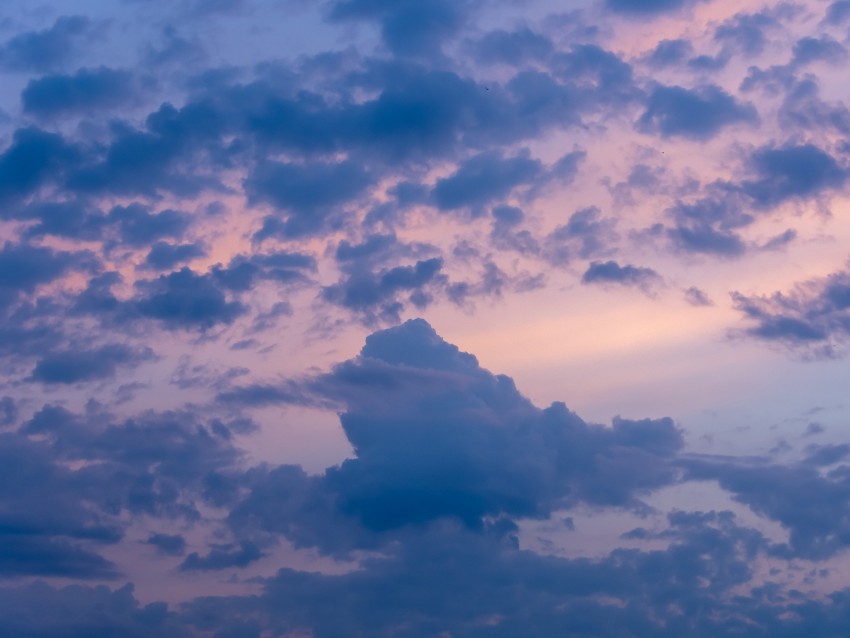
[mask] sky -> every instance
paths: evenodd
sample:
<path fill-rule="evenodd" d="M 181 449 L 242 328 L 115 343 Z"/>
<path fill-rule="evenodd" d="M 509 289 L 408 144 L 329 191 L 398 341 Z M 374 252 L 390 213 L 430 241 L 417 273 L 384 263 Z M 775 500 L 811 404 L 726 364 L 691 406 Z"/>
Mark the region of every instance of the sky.
<path fill-rule="evenodd" d="M 0 632 L 11 637 L 418 638 L 540 637 L 605 638 L 844 636 L 850 617 L 850 411 L 847 389 L 850 348 L 850 0 L 765 3 L 723 0 L 63 0 L 6 0 L 0 13 Z"/>

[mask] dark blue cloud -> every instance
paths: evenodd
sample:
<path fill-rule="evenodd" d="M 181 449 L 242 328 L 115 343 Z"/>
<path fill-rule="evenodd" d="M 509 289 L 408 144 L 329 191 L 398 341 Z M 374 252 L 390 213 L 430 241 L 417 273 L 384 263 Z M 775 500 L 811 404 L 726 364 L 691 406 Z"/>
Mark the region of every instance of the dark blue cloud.
<path fill-rule="evenodd" d="M 448 0 L 436 0 L 426 3 L 421 3 L 414 0 L 337 0 L 330 6 L 329 19 L 336 21 L 353 20 L 377 20 L 380 25 L 382 38 L 386 46 L 393 54 L 401 56 L 435 55 L 440 52 L 441 46 L 444 42 L 455 34 L 465 21 L 468 7 L 471 3 L 461 0 L 453 2 Z"/>
<path fill-rule="evenodd" d="M 48 72 L 60 67 L 64 67 L 74 56 L 76 46 L 84 35 L 92 30 L 93 24 L 89 18 L 79 15 L 59 17 L 50 28 L 40 31 L 20 33 L 8 40 L 0 49 L 0 65 L 10 70 L 23 71 Z"/>
<path fill-rule="evenodd" d="M 789 532 L 789 541 L 771 548 L 773 554 L 819 560 L 833 556 L 850 545 L 850 509 L 847 505 L 850 495 L 850 476 L 846 465 L 822 475 L 818 468 L 819 464 L 830 465 L 847 455 L 841 448 L 837 459 L 833 449 L 831 459 L 822 458 L 811 464 L 812 457 L 797 466 L 766 465 L 753 467 L 739 464 L 696 460 L 686 463 L 690 477 L 700 480 L 714 479 L 738 500 L 746 504 L 759 514 L 781 523 Z"/>
<path fill-rule="evenodd" d="M 307 626 L 317 638 L 326 638 L 354 631 L 392 633 L 402 621 L 409 636 L 423 636 L 446 630 L 464 638 L 479 636 L 550 636 L 562 633 L 573 636 L 656 636 L 671 638 L 685 634 L 702 638 L 720 635 L 759 636 L 763 635 L 802 636 L 809 627 L 840 627 L 846 604 L 834 610 L 831 603 L 799 603 L 791 599 L 772 599 L 764 594 L 730 595 L 754 576 L 752 564 L 766 543 L 758 531 L 740 526 L 731 512 L 677 512 L 668 516 L 669 527 L 661 537 L 669 547 L 653 551 L 619 550 L 598 559 L 569 559 L 517 549 L 512 527 L 501 520 L 494 523 L 488 534 L 478 535 L 447 526 L 422 535 L 411 534 L 365 568 L 335 576 L 284 569 L 266 583 L 263 593 L 249 601 L 237 597 L 202 600 L 191 606 L 197 618 L 220 623 L 237 613 L 269 618 L 279 633 Z M 351 611 L 341 617 L 334 602 L 345 600 Z M 783 611 L 808 612 L 790 621 L 782 621 Z M 759 617 L 760 629 L 751 632 L 752 618 Z M 760 631 L 766 625 L 771 633 Z"/>
<path fill-rule="evenodd" d="M 256 235 L 256 240 L 277 236 L 284 238 L 302 236 L 318 232 L 326 226 L 340 223 L 340 209 L 352 199 L 362 194 L 373 180 L 360 164 L 350 161 L 338 163 L 319 163 L 304 165 L 275 162 L 269 162 L 259 166 L 247 180 L 244 187 L 254 203 L 268 203 L 288 214 L 284 217 L 274 215 L 266 218 L 263 227 Z"/>
<path fill-rule="evenodd" d="M 557 53 L 553 58 L 551 65 L 555 76 L 568 82 L 576 89 L 571 96 L 592 112 L 604 105 L 620 108 L 640 97 L 641 93 L 634 84 L 632 67 L 619 56 L 594 44 L 583 44 L 573 47 L 570 51 Z"/>
<path fill-rule="evenodd" d="M 145 543 L 157 548 L 158 551 L 164 554 L 174 556 L 180 556 L 185 553 L 186 543 L 184 537 L 178 534 L 174 535 L 159 533 L 153 533 Z"/>
<path fill-rule="evenodd" d="M 753 124 L 758 122 L 758 116 L 753 104 L 741 103 L 717 86 L 710 85 L 691 90 L 678 86 L 656 86 L 648 98 L 646 110 L 636 123 L 640 131 L 657 133 L 664 137 L 680 136 L 700 140 L 710 139 L 725 127 L 737 123 Z"/>
<path fill-rule="evenodd" d="M 806 37 L 802 38 L 795 43 L 793 50 L 792 65 L 796 66 L 808 64 L 820 61 L 828 62 L 832 64 L 838 64 L 847 59 L 847 50 L 837 41 L 833 38 L 827 35 L 823 35 L 817 38 L 813 37 Z"/>
<path fill-rule="evenodd" d="M 797 129 L 818 131 L 823 130 L 833 130 L 844 135 L 850 135 L 850 110 L 841 102 L 830 103 L 823 100 L 820 95 L 820 85 L 814 76 L 808 75 L 799 79 L 795 79 L 788 84 L 785 96 L 779 112 L 780 123 L 790 130 Z"/>
<path fill-rule="evenodd" d="M 18 215 L 20 219 L 37 221 L 28 228 L 25 234 L 29 237 L 37 237 L 50 235 L 86 241 L 92 241 L 100 239 L 106 224 L 106 217 L 101 213 L 84 202 L 74 201 L 62 202 L 38 202 L 21 209 Z"/>
<path fill-rule="evenodd" d="M 166 25 L 162 30 L 160 39 L 146 45 L 145 64 L 155 67 L 163 67 L 183 65 L 184 67 L 201 63 L 206 59 L 206 52 L 203 46 L 194 38 L 184 36 L 175 25 Z"/>
<path fill-rule="evenodd" d="M 172 244 L 161 241 L 157 241 L 152 246 L 145 260 L 146 265 L 157 270 L 170 270 L 178 265 L 206 255 L 206 248 L 200 243 Z"/>
<path fill-rule="evenodd" d="M 494 220 L 490 238 L 493 246 L 500 250 L 513 250 L 525 255 L 531 255 L 536 256 L 540 254 L 540 246 L 538 240 L 527 230 L 518 228 L 526 216 L 521 209 L 513 206 L 501 205 L 493 208 L 491 214 Z"/>
<path fill-rule="evenodd" d="M 582 501 L 624 507 L 636 506 L 639 495 L 674 480 L 666 461 L 681 447 L 681 435 L 669 419 L 632 421 L 617 418 L 610 428 L 588 425 L 559 402 L 541 411 L 519 394 L 510 378 L 482 370 L 474 357 L 443 341 L 425 321 L 415 320 L 370 336 L 359 357 L 336 367 L 331 373 L 306 382 L 302 392 L 345 405 L 340 423 L 357 456 L 313 479 L 293 469 L 270 475 L 253 488 L 257 491 L 232 512 L 232 525 L 243 534 L 255 525 L 285 533 L 297 544 L 321 546 L 327 551 L 347 550 L 408 526 L 422 526 L 441 519 L 453 519 L 472 529 L 482 530 L 490 517 L 544 517 L 555 508 Z M 289 490 L 287 504 L 272 508 L 270 495 L 276 489 Z M 308 516 L 309 528 L 297 523 L 300 515 Z M 302 508 L 307 501 L 317 505 L 308 512 Z"/>
<path fill-rule="evenodd" d="M 531 60 L 542 60 L 548 57 L 554 50 L 554 45 L 548 38 L 526 27 L 515 31 L 496 30 L 488 33 L 474 44 L 474 55 L 479 62 L 487 64 L 499 63 L 520 66 Z"/>
<path fill-rule="evenodd" d="M 35 449 L 43 455 L 39 478 L 16 483 L 21 495 L 5 495 L 5 499 L 42 499 L 43 505 L 15 511 L 27 514 L 34 532 L 52 538 L 87 539 L 102 543 L 113 543 L 121 538 L 123 528 L 122 513 L 190 522 L 200 519 L 198 507 L 203 501 L 220 506 L 226 501 L 220 478 L 233 468 L 241 454 L 232 445 L 233 434 L 246 431 L 242 421 L 203 420 L 188 412 L 142 412 L 129 419 L 119 419 L 91 405 L 86 414 L 78 415 L 56 406 L 45 406 L 23 425 L 12 441 L 27 441 L 33 436 L 43 439 Z M 18 463 L 23 466 L 34 465 L 30 454 Z M 18 443 L 19 452 L 36 443 Z M 65 466 L 69 463 L 82 466 L 72 471 Z"/>
<path fill-rule="evenodd" d="M 116 543 L 123 536 L 120 528 L 109 518 L 89 508 L 76 473 L 55 463 L 57 459 L 47 442 L 35 442 L 17 433 L 1 434 L 0 459 L 2 463 L 0 497 L 2 512 L 0 516 L 0 570 L 10 576 L 55 576 L 86 579 L 110 579 L 119 576 L 116 566 L 96 552 L 97 545 Z"/>
<path fill-rule="evenodd" d="M 850 444 L 833 444 L 831 445 L 813 445 L 807 447 L 807 455 L 802 464 L 818 467 L 830 466 L 844 460 L 850 453 Z"/>
<path fill-rule="evenodd" d="M 767 32 L 780 26 L 779 18 L 788 17 L 794 10 L 791 5 L 781 4 L 775 7 L 754 13 L 740 13 L 726 20 L 717 27 L 714 34 L 714 39 L 725 46 L 737 49 L 748 57 L 756 56 L 763 51 L 767 43 Z"/>
<path fill-rule="evenodd" d="M 850 306 L 850 272 L 839 271 L 825 278 L 805 282 L 788 293 L 777 292 L 770 296 L 748 296 L 735 292 L 732 296 L 736 309 L 740 311 L 753 326 L 746 329 L 746 334 L 761 340 L 781 344 L 806 355 L 821 356 L 837 356 L 843 352 L 842 346 L 850 335 L 850 322 L 848 318 Z"/>
<path fill-rule="evenodd" d="M 127 206 L 117 206 L 111 209 L 105 221 L 116 225 L 120 236 L 121 243 L 134 247 L 147 246 L 162 238 L 179 238 L 188 227 L 191 219 L 188 214 L 170 209 L 163 210 L 154 214 L 145 206 L 138 204 L 132 204 Z"/>
<path fill-rule="evenodd" d="M 44 131 L 35 127 L 16 129 L 11 143 L 0 156 L 0 201 L 8 202 L 28 196 L 47 183 L 58 181 L 67 169 L 75 164 L 78 154 L 75 148 L 65 142 L 61 135 Z"/>
<path fill-rule="evenodd" d="M 308 274 L 316 270 L 316 259 L 309 254 L 281 251 L 263 254 L 243 255 L 236 255 L 226 267 L 219 264 L 213 267 L 211 271 L 212 276 L 225 288 L 232 291 L 242 292 L 250 290 L 256 281 L 265 280 L 285 284 L 304 282 L 308 281 Z"/>
<path fill-rule="evenodd" d="M 258 546 L 249 542 L 244 542 L 237 547 L 227 546 L 214 547 L 207 556 L 202 556 L 194 552 L 188 555 L 180 565 L 180 569 L 184 571 L 201 570 L 205 571 L 214 570 L 220 570 L 232 568 L 241 568 L 259 560 L 265 556 Z"/>
<path fill-rule="evenodd" d="M 709 223 L 697 221 L 681 224 L 667 230 L 667 235 L 675 247 L 682 252 L 727 257 L 737 257 L 743 255 L 746 249 L 746 245 L 743 239 L 735 232 L 729 229 L 719 228 Z"/>
<path fill-rule="evenodd" d="M 754 179 L 742 182 L 741 186 L 743 190 L 757 205 L 766 207 L 778 205 L 789 199 L 813 197 L 824 191 L 840 188 L 848 178 L 848 169 L 839 165 L 835 158 L 813 144 L 805 144 L 799 145 L 789 144 L 784 146 L 760 148 L 754 152 L 750 159 L 750 167 L 758 176 Z"/>
<path fill-rule="evenodd" d="M 826 22 L 833 25 L 839 25 L 845 23 L 850 17 L 850 0 L 837 0 L 829 5 L 825 19 Z"/>
<path fill-rule="evenodd" d="M 690 41 L 683 39 L 676 39 L 672 40 L 666 39 L 658 43 L 649 56 L 648 61 L 651 66 L 658 68 L 680 64 L 693 55 L 693 46 Z"/>
<path fill-rule="evenodd" d="M 80 69 L 72 75 L 48 75 L 30 81 L 21 94 L 24 112 L 39 118 L 47 119 L 71 115 L 88 115 L 104 110 L 112 110 L 130 105 L 138 100 L 140 87 L 132 72 L 102 67 L 90 69 Z"/>
<path fill-rule="evenodd" d="M 619 13 L 650 16 L 679 10 L 691 4 L 691 0 L 606 0 L 606 6 L 615 12 Z"/>
<path fill-rule="evenodd" d="M 441 258 L 436 257 L 428 259 L 420 260 L 411 265 L 395 266 L 374 271 L 357 268 L 352 270 L 338 283 L 324 288 L 321 295 L 324 300 L 360 314 L 367 323 L 379 322 L 397 322 L 405 304 L 398 296 L 403 294 L 408 302 L 421 309 L 428 305 L 432 299 L 430 290 L 445 282 L 445 275 L 441 273 L 444 263 Z"/>
<path fill-rule="evenodd" d="M 75 266 L 81 264 L 81 254 L 58 251 L 26 244 L 14 244 L 6 242 L 0 250 L 0 309 L 11 303 L 21 294 L 32 293 L 38 286 L 53 281 Z"/>
<path fill-rule="evenodd" d="M 119 344 L 112 344 L 93 349 L 76 349 L 50 353 L 39 360 L 32 373 L 31 379 L 46 384 L 69 384 L 107 379 L 113 377 L 119 367 L 133 367 L 153 358 L 153 353 L 149 348 L 135 349 Z"/>
<path fill-rule="evenodd" d="M 230 301 L 211 275 L 199 275 L 185 267 L 179 271 L 137 284 L 140 293 L 139 297 L 133 304 L 133 309 L 143 317 L 159 320 L 168 328 L 207 329 L 219 325 L 228 325 L 246 312 L 247 308 L 237 301 Z"/>
<path fill-rule="evenodd" d="M 702 197 L 690 202 L 679 201 L 666 212 L 674 219 L 675 225 L 666 230 L 667 236 L 676 250 L 686 253 L 708 255 L 724 258 L 732 258 L 742 256 L 748 248 L 739 231 L 751 224 L 756 220 L 747 205 L 747 201 L 740 198 L 735 185 L 723 182 L 717 182 L 708 186 Z"/>
<path fill-rule="evenodd" d="M 18 408 L 13 398 L 5 395 L 0 401 L 0 427 L 7 427 L 15 424 L 18 416 Z"/>
<path fill-rule="evenodd" d="M 688 60 L 688 67 L 695 70 L 707 72 L 718 71 L 726 67 L 729 61 L 729 56 L 724 53 L 713 56 L 704 54 L 696 56 Z"/>
<path fill-rule="evenodd" d="M 136 128 L 124 122 L 110 121 L 111 138 L 106 148 L 98 148 L 68 176 L 66 184 L 71 191 L 90 196 L 100 194 L 139 195 L 155 197 L 161 193 L 171 193 L 183 196 L 196 195 L 204 189 L 220 189 L 219 178 L 214 171 L 230 165 L 227 155 L 220 150 L 219 137 L 226 131 L 221 113 L 204 103 L 190 103 L 178 111 L 168 103 L 147 117 L 144 127 Z"/>
<path fill-rule="evenodd" d="M 187 627 L 176 620 L 173 612 L 169 611 L 166 604 L 157 602 L 142 606 L 134 597 L 132 583 L 114 590 L 101 586 L 91 588 L 78 585 L 70 585 L 60 589 L 40 581 L 17 588 L 7 586 L 0 590 L 0 631 L 9 636 L 37 636 L 43 638 L 60 638 L 64 636 L 103 638 L 110 636 L 137 636 L 156 635 L 165 638 L 180 638 L 186 635 Z"/>
<path fill-rule="evenodd" d="M 583 275 L 581 280 L 583 284 L 616 284 L 630 286 L 637 286 L 645 289 L 661 281 L 661 279 L 657 272 L 649 268 L 632 266 L 628 264 L 622 266 L 611 260 L 605 262 L 593 261 Z"/>
<path fill-rule="evenodd" d="M 26 244 L 14 244 L 7 241 L 0 252 L 0 289 L 12 290 L 26 292 L 32 292 L 38 285 L 52 281 L 68 270 L 78 260 L 73 253 L 55 251 L 44 247 L 38 247 Z"/>
<path fill-rule="evenodd" d="M 497 199 L 504 199 L 517 187 L 531 182 L 542 174 L 543 168 L 540 162 L 525 155 L 505 158 L 499 153 L 492 152 L 477 155 L 462 163 L 454 174 L 438 180 L 433 190 L 433 196 L 439 210 L 452 210 L 462 208 L 469 208 L 475 211 Z"/>

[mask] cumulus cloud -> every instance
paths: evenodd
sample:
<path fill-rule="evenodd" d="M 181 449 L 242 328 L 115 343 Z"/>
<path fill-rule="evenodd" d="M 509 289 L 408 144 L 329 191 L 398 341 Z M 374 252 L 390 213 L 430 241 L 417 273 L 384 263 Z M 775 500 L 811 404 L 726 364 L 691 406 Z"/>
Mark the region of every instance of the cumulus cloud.
<path fill-rule="evenodd" d="M 154 353 L 148 348 L 138 350 L 119 344 L 112 344 L 90 350 L 72 350 L 51 353 L 39 359 L 32 373 L 32 379 L 47 384 L 68 384 L 105 379 L 113 376 L 119 366 L 134 366 L 152 358 Z"/>
<path fill-rule="evenodd" d="M 546 517 L 553 509 L 581 502 L 622 507 L 638 507 L 640 495 L 675 481 L 669 460 L 682 445 L 681 435 L 670 419 L 642 420 L 615 419 L 610 428 L 588 424 L 559 402 L 540 410 L 518 392 L 510 378 L 483 370 L 474 357 L 443 341 L 424 320 L 416 320 L 370 335 L 358 358 L 338 365 L 333 371 L 305 382 L 301 393 L 281 390 L 274 396 L 281 402 L 309 402 L 312 395 L 344 405 L 340 423 L 357 456 L 317 477 L 309 477 L 292 467 L 271 472 L 252 489 L 256 491 L 232 512 L 233 525 L 244 534 L 251 525 L 286 534 L 295 542 L 334 551 L 373 546 L 381 534 L 447 519 L 474 530 L 484 529 L 492 517 Z M 224 398 L 252 401 L 257 391 L 247 386 L 241 392 Z M 287 495 L 284 503 L 273 505 L 276 490 Z"/>
<path fill-rule="evenodd" d="M 140 84 L 131 72 L 122 70 L 100 67 L 92 69 L 80 69 L 72 75 L 57 74 L 44 76 L 30 81 L 21 94 L 24 111 L 39 118 L 48 119 L 77 114 L 89 114 L 105 110 L 111 110 L 131 105 L 139 99 Z"/>
<path fill-rule="evenodd" d="M 850 117 L 836 74 L 846 59 L 846 0 L 814 9 L 783 4 L 753 11 L 680 0 L 609 0 L 559 14 L 476 1 L 340 0 L 297 2 L 128 0 L 109 8 L 88 2 L 86 16 L 67 16 L 50 0 L 41 11 L 9 12 L 0 49 L 6 96 L 0 111 L 0 511 L 0 634 L 171 636 L 347 635 L 464 636 L 843 636 L 849 605 L 824 575 L 847 550 L 848 448 L 825 408 L 821 426 L 785 413 L 795 438 L 764 427 L 747 443 L 772 451 L 748 458 L 705 455 L 706 439 L 664 417 L 671 393 L 687 415 L 724 407 L 698 380 L 707 338 L 690 329 L 670 348 L 696 371 L 638 399 L 656 418 L 615 417 L 606 425 L 588 422 L 560 402 L 539 406 L 530 399 L 557 391 L 557 366 L 579 370 L 560 396 L 598 412 L 636 401 L 609 389 L 635 372 L 615 355 L 593 358 L 610 335 L 595 332 L 574 360 L 561 360 L 548 329 L 578 316 L 615 315 L 642 290 L 646 312 L 699 314 L 714 303 L 706 291 L 730 290 L 743 324 L 730 335 L 776 345 L 809 360 L 842 356 L 847 340 L 848 274 L 810 277 L 812 242 L 840 236 L 840 205 L 815 221 L 808 209 L 839 202 L 847 185 Z M 526 397 L 508 376 L 490 372 L 413 313 L 520 366 Z M 760 296 L 764 265 L 782 256 L 803 274 L 788 291 Z M 178 572 L 185 604 L 139 603 L 159 596 L 158 582 Z M 689 499 L 697 483 L 718 497 L 711 505 Z M 379 330 L 351 357 L 366 328 Z M 527 325 L 525 338 L 503 329 Z"/>
<path fill-rule="evenodd" d="M 628 286 L 635 286 L 646 289 L 662 280 L 659 274 L 652 269 L 628 264 L 622 266 L 615 261 L 611 260 L 605 262 L 593 261 L 582 276 L 582 284 L 616 284 Z"/>
<path fill-rule="evenodd" d="M 66 65 L 73 58 L 80 41 L 86 34 L 91 32 L 94 26 L 89 18 L 81 15 L 60 16 L 50 28 L 39 31 L 32 31 L 20 33 L 8 39 L 0 49 L 0 64 L 8 69 L 16 71 L 26 71 L 47 72 Z"/>
<path fill-rule="evenodd" d="M 678 86 L 656 86 L 648 97 L 646 109 L 637 122 L 640 131 L 657 133 L 664 137 L 678 136 L 700 140 L 709 139 L 718 133 L 723 127 L 738 123 L 753 124 L 758 122 L 758 115 L 752 104 L 738 102 L 718 86 L 710 85 L 691 90 Z"/>
<path fill-rule="evenodd" d="M 800 352 L 823 356 L 835 356 L 841 352 L 848 333 L 847 311 L 850 306 L 850 275 L 845 271 L 838 271 L 824 278 L 801 282 L 792 290 L 786 293 L 777 292 L 769 296 L 746 295 L 733 291 L 732 298 L 735 306 L 752 325 L 744 330 L 746 334 L 759 339 L 785 345 Z"/>

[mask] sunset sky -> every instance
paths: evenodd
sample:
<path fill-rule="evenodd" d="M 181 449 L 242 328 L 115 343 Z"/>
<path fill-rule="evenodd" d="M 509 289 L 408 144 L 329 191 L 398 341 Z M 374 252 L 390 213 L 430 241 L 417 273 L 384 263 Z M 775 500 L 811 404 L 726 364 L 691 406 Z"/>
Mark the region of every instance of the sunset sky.
<path fill-rule="evenodd" d="M 846 635 L 850 614 L 850 0 L 775 3 L 717 0 L 4 0 L 0 19 L 0 635 L 36 637 L 391 638 L 566 637 L 600 638 L 829 637 Z"/>

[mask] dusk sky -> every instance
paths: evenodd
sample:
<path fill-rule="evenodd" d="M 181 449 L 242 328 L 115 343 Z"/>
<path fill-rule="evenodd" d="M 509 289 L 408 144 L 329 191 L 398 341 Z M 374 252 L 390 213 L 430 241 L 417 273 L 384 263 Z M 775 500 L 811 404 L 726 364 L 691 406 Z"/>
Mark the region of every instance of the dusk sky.
<path fill-rule="evenodd" d="M 0 637 L 407 638 L 839 638 L 850 629 L 850 0 L 769 3 L 721 0 L 3 0 L 0 20 Z"/>

